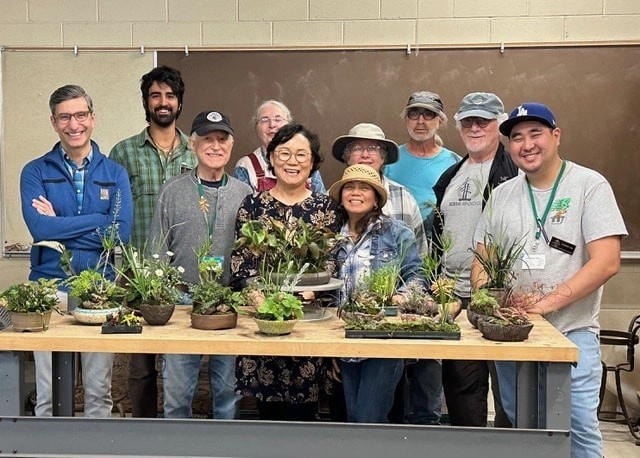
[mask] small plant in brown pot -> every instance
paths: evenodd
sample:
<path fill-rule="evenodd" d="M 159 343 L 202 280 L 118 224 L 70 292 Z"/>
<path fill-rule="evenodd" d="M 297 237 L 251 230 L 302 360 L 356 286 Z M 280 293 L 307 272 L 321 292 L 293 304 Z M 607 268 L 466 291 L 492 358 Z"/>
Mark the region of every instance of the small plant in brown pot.
<path fill-rule="evenodd" d="M 239 292 L 232 292 L 231 288 L 223 285 L 218 281 L 222 275 L 222 266 L 217 259 L 205 256 L 199 263 L 199 283 L 191 287 L 193 307 L 191 315 L 192 327 L 197 329 L 214 330 L 235 328 L 237 324 L 238 307 L 244 304 L 243 294 Z"/>
<path fill-rule="evenodd" d="M 29 281 L 17 284 L 10 285 L 7 289 L 0 294 L 0 298 L 9 313 L 13 327 L 15 331 L 30 331 L 35 332 L 48 330 L 52 310 L 59 313 L 57 291 L 58 286 L 56 279 L 40 279 L 37 281 Z"/>
<path fill-rule="evenodd" d="M 478 328 L 484 337 L 489 340 L 502 341 L 522 341 L 527 339 L 529 334 L 533 327 L 526 310 L 529 306 L 538 302 L 542 296 L 542 285 L 536 283 L 531 287 L 520 287 L 516 290 L 512 290 L 507 299 L 506 306 L 493 311 L 493 315 L 489 317 L 480 317 L 477 322 Z"/>

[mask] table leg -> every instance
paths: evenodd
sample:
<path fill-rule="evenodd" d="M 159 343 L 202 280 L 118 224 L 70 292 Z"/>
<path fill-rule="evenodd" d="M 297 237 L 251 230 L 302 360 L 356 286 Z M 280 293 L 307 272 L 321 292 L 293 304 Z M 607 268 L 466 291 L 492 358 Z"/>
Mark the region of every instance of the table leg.
<path fill-rule="evenodd" d="M 0 416 L 16 416 L 25 414 L 24 407 L 25 395 L 24 372 L 24 352 L 12 352 L 6 351 L 0 353 Z"/>
<path fill-rule="evenodd" d="M 53 416 L 74 416 L 75 411 L 74 400 L 75 374 L 75 360 L 74 353 L 66 352 L 52 352 L 52 406 Z"/>

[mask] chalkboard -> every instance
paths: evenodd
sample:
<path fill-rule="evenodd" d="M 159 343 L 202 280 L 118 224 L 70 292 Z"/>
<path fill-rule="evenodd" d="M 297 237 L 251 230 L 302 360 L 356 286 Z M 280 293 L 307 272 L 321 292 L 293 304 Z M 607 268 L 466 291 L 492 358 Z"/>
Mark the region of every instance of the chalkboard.
<path fill-rule="evenodd" d="M 2 81 L 3 85 L 2 116 L 3 131 L 1 148 L 2 164 L 2 234 L 4 238 L 4 252 L 9 255 L 27 248 L 32 239 L 22 219 L 19 191 L 19 178 L 21 170 L 28 161 L 44 154 L 59 140 L 50 123 L 49 97 L 54 90 L 65 84 L 77 84 L 83 87 L 92 98 L 97 119 L 92 138 L 98 142 L 103 153 L 107 154 L 115 143 L 138 132 L 146 125 L 139 87 L 139 78 L 153 67 L 153 53 L 142 54 L 135 51 L 100 52 L 80 50 L 76 56 L 71 49 L 46 51 L 27 51 L 11 50 L 2 52 Z"/>
<path fill-rule="evenodd" d="M 563 157 L 599 171 L 611 182 L 630 234 L 623 242 L 623 250 L 640 252 L 640 200 L 637 185 L 640 181 L 640 46 L 613 46 L 577 46 L 492 49 L 428 49 L 410 53 L 400 49 L 365 50 L 224 51 L 196 52 L 159 52 L 158 61 L 181 70 L 187 87 L 183 112 L 178 125 L 187 130 L 195 114 L 204 109 L 215 108 L 230 116 L 236 132 L 232 162 L 256 148 L 258 142 L 249 120 L 260 101 L 272 98 L 281 100 L 291 109 L 295 119 L 316 131 L 320 136 L 326 160 L 320 169 L 327 186 L 339 178 L 344 166 L 331 157 L 330 148 L 334 138 L 345 133 L 358 122 L 373 122 L 381 126 L 389 138 L 403 144 L 407 137 L 403 121 L 399 116 L 410 94 L 417 90 L 430 90 L 440 94 L 451 122 L 439 131 L 446 146 L 458 152 L 465 151 L 452 119 L 462 97 L 472 91 L 496 92 L 503 100 L 508 110 L 525 101 L 539 101 L 551 107 L 563 132 L 561 150 Z"/>

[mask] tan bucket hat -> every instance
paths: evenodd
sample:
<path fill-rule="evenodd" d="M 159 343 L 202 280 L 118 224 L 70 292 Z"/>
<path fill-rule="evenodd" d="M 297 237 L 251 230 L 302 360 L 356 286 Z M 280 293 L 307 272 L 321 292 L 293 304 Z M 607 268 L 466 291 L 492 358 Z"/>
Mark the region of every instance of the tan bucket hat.
<path fill-rule="evenodd" d="M 341 199 L 341 191 L 343 186 L 347 183 L 355 181 L 358 181 L 366 183 L 373 187 L 379 197 L 379 207 L 382 208 L 386 204 L 387 198 L 387 194 L 386 190 L 382 184 L 379 173 L 370 166 L 362 164 L 356 164 L 346 168 L 343 173 L 342 179 L 334 183 L 330 188 L 328 192 L 330 197 L 334 199 L 336 202 L 340 203 Z"/>
<path fill-rule="evenodd" d="M 360 123 L 351 128 L 348 135 L 339 136 L 334 140 L 332 148 L 332 155 L 341 162 L 344 162 L 343 156 L 344 150 L 349 143 L 356 140 L 375 140 L 381 142 L 387 150 L 385 164 L 395 163 L 398 158 L 398 145 L 393 141 L 385 138 L 383 130 L 377 125 L 370 123 Z"/>

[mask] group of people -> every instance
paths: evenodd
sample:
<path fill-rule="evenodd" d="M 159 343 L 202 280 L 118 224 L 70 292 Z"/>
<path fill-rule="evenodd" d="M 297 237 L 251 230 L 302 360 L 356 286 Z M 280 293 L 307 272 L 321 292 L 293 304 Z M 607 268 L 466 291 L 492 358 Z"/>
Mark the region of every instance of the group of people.
<path fill-rule="evenodd" d="M 99 263 L 100 231 L 113 222 L 116 205 L 120 239 L 140 248 L 159 245 L 173 253 L 172 262 L 184 268 L 184 282 L 198 283 L 197 249 L 208 242 L 210 256 L 223 266 L 222 282 L 238 289 L 258 273 L 259 259 L 246 249 L 232 249 L 244 222 L 252 220 L 288 220 L 292 216 L 342 235 L 335 257 L 335 275 L 345 280 L 341 298 L 349 294 L 355 280 L 392 261 L 400 266 L 399 292 L 410 280 L 428 285 L 419 259 L 449 240 L 441 272 L 456 280 L 456 293 L 465 307 L 485 276 L 468 249 L 484 250 L 485 234 L 500 230 L 525 244 L 524 257 L 515 275 L 518 285 L 546 284 L 547 292 L 531 302 L 530 312 L 542 314 L 580 348 L 580 360 L 572 372 L 572 456 L 602 456 L 596 413 L 600 374 L 597 318 L 603 285 L 619 268 L 620 239 L 627 233 L 610 186 L 601 175 L 559 157 L 560 130 L 548 106 L 525 102 L 506 115 L 501 99 L 494 93 L 474 92 L 465 96 L 453 118 L 466 150 L 462 156 L 444 147 L 437 130 L 448 121 L 442 100 L 435 92 L 413 92 L 401 113 L 410 139 L 400 147 L 373 123 L 359 123 L 332 143 L 332 156 L 347 165 L 342 177 L 326 190 L 319 171 L 323 159 L 317 134 L 293 120 L 290 110 L 280 101 L 268 100 L 259 105 L 253 120 L 261 146 L 238 161 L 232 174 L 226 171 L 235 139 L 231 120 L 220 110 L 205 110 L 194 118 L 189 136 L 175 126 L 182 108 L 185 86 L 178 71 L 163 65 L 142 76 L 141 91 L 148 126 L 139 134 L 118 143 L 107 158 L 90 138 L 97 119 L 90 96 L 79 86 L 62 86 L 50 96 L 51 123 L 60 140 L 49 153 L 25 165 L 21 177 L 22 214 L 35 241 L 58 240 L 71 250 L 78 271 Z M 451 425 L 486 426 L 490 373 L 496 409 L 495 426 L 510 427 L 515 421 L 515 371 L 512 363 L 493 363 L 489 354 L 486 361 L 453 361 L 343 358 L 336 360 L 308 357 L 210 356 L 209 363 L 214 418 L 236 419 L 240 395 L 255 395 L 262 419 L 314 420 L 320 393 L 330 384 L 345 408 L 348 421 L 386 423 L 392 417 L 424 424 L 439 424 L 443 388 Z M 201 355 L 164 355 L 159 359 L 164 381 L 164 417 L 190 417 L 201 361 Z M 109 416 L 112 408 L 110 385 L 113 354 L 82 354 L 86 416 Z M 134 417 L 157 417 L 157 360 L 155 355 L 131 355 L 129 389 Z M 46 246 L 32 247 L 30 279 L 64 277 L 58 253 Z M 36 352 L 37 415 L 51 415 L 51 355 Z M 552 220 L 548 211 L 558 199 L 569 199 L 565 214 Z"/>

